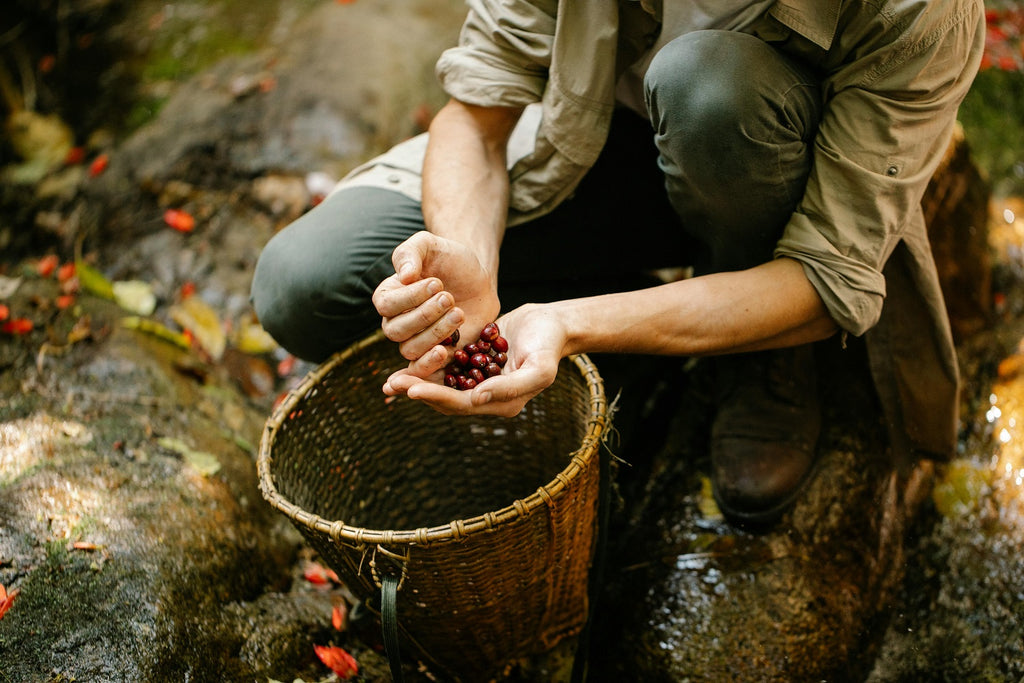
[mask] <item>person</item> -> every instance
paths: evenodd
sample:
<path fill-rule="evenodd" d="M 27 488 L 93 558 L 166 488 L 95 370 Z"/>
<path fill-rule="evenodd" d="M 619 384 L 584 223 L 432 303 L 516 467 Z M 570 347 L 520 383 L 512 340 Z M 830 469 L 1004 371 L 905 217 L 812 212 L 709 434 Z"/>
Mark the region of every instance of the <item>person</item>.
<path fill-rule="evenodd" d="M 554 381 L 559 359 L 575 352 L 708 357 L 714 372 L 716 415 L 711 432 L 711 477 L 715 498 L 728 519 L 743 524 L 770 524 L 789 508 L 813 472 L 821 421 L 813 343 L 861 337 L 894 452 L 943 459 L 955 446 L 958 379 L 955 353 L 919 202 L 950 140 L 959 106 L 977 71 L 985 38 L 982 0 L 689 0 L 589 0 L 585 2 L 471 0 L 458 44 L 441 54 L 435 71 L 450 99 L 423 133 L 349 173 L 325 201 L 279 233 L 266 245 L 253 274 L 253 305 L 263 325 L 288 351 L 317 362 L 380 325 L 410 363 L 385 381 L 384 392 L 422 402 L 444 413 L 514 415 Z M 496 319 L 510 344 L 505 372 L 465 392 L 446 387 L 439 379 L 453 349 L 439 343 L 458 329 L 465 341 Z M 692 267 L 692 276 L 653 282 L 641 276 L 670 267 Z"/>

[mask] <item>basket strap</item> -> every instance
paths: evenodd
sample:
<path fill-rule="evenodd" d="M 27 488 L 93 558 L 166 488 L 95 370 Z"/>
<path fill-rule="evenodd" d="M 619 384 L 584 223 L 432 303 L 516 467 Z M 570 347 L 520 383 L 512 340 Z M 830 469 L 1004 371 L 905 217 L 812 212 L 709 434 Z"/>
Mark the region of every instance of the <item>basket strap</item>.
<path fill-rule="evenodd" d="M 399 576 L 387 575 L 382 579 L 381 590 L 381 616 L 382 630 L 385 650 L 389 663 L 392 679 L 396 683 L 403 683 L 404 679 L 402 670 L 398 636 L 397 599 Z"/>
<path fill-rule="evenodd" d="M 598 513 L 598 524 L 594 563 L 589 578 L 589 609 L 586 621 L 579 636 L 571 674 L 571 683 L 581 683 L 585 680 L 589 655 L 590 637 L 599 595 L 603 584 L 603 576 L 606 563 L 608 539 L 608 526 L 611 502 L 611 454 L 606 445 L 602 443 L 599 448 Z"/>

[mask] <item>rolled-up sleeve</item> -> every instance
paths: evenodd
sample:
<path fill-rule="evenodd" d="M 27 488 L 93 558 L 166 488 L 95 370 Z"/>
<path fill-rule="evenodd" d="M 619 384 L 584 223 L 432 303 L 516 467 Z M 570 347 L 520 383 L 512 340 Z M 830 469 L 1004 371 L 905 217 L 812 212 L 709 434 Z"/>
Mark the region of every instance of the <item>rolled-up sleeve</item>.
<path fill-rule="evenodd" d="M 548 78 L 556 23 L 557 0 L 539 0 L 528 2 L 521 0 L 470 0 L 468 16 L 462 28 L 458 45 L 445 51 L 438 60 L 435 71 L 444 90 L 453 98 L 479 106 L 523 106 L 540 101 Z"/>
<path fill-rule="evenodd" d="M 886 292 L 882 267 L 910 225 L 924 226 L 919 202 L 948 144 L 959 106 L 977 70 L 984 38 L 984 19 L 980 0 L 960 0 L 948 3 L 903 3 L 916 6 L 909 17 L 878 17 L 836 40 L 853 42 L 844 66 L 829 74 L 824 83 L 825 110 L 814 144 L 814 162 L 804 195 L 777 245 L 775 256 L 798 259 L 838 326 L 858 336 L 878 322 Z"/>

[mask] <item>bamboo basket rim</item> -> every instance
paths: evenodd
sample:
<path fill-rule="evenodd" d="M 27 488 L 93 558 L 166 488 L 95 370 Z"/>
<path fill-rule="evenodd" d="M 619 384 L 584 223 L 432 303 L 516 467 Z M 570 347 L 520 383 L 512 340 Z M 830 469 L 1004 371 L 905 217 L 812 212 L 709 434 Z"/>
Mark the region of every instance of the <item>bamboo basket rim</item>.
<path fill-rule="evenodd" d="M 360 547 L 370 544 L 387 545 L 422 545 L 463 540 L 470 536 L 494 530 L 499 526 L 526 516 L 560 496 L 568 486 L 596 457 L 607 423 L 607 404 L 601 378 L 591 360 L 584 354 L 574 354 L 567 357 L 583 375 L 589 391 L 589 414 L 585 433 L 579 448 L 572 453 L 568 465 L 532 494 L 497 510 L 436 526 L 394 530 L 370 529 L 348 525 L 342 520 L 329 520 L 305 510 L 288 500 L 277 490 L 271 470 L 273 462 L 272 448 L 275 436 L 286 418 L 319 382 L 338 365 L 365 348 L 384 339 L 383 331 L 378 331 L 338 352 L 308 373 L 299 385 L 290 390 L 268 419 L 263 430 L 257 460 L 259 485 L 265 499 L 275 508 L 297 523 L 328 535 L 336 542 L 348 542 Z"/>

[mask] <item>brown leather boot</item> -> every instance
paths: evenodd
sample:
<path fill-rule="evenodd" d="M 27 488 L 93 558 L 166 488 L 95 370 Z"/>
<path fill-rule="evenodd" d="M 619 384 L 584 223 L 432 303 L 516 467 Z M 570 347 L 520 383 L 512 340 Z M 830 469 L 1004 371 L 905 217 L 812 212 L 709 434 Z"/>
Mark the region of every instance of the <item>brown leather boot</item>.
<path fill-rule="evenodd" d="M 714 496 L 723 514 L 734 523 L 759 526 L 774 523 L 792 504 L 810 476 L 817 457 L 816 445 L 821 425 L 813 347 L 806 345 L 792 348 L 714 358 L 717 410 L 711 433 L 711 478 Z"/>

